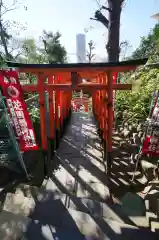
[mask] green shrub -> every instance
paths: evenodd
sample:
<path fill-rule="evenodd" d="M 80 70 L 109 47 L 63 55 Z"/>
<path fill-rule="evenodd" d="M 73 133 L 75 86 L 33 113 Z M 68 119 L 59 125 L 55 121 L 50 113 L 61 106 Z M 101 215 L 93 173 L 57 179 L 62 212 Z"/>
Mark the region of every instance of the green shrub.
<path fill-rule="evenodd" d="M 129 75 L 127 79 L 125 79 L 120 82 L 128 82 L 134 84 L 132 85 L 136 85 L 136 83 L 140 83 L 139 86 L 135 87 L 132 91 L 117 91 L 116 100 L 116 118 L 118 122 L 118 123 L 124 120 L 126 120 L 129 122 L 133 122 L 135 125 L 136 123 L 145 121 L 148 116 L 149 112 L 150 105 L 152 98 L 152 94 L 155 89 L 159 91 L 159 78 L 158 80 L 159 73 L 159 69 L 144 70 L 142 69 L 136 73 L 136 77 L 132 78 L 132 75 Z"/>

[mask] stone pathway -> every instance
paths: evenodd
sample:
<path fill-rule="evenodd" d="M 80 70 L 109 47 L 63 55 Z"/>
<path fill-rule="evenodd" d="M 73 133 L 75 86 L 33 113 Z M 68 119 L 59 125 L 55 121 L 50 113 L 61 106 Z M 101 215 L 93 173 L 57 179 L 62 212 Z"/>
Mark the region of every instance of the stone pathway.
<path fill-rule="evenodd" d="M 61 141 L 60 146 L 55 156 L 54 161 L 58 161 L 60 165 L 60 169 L 53 174 L 52 179 L 49 179 L 45 184 L 45 189 L 62 192 L 65 190 L 70 190 L 68 191 L 77 197 L 84 197 L 96 199 L 100 201 L 105 201 L 109 196 L 109 191 L 107 187 L 107 177 L 106 175 L 102 157 L 102 150 L 100 145 L 100 141 L 98 136 L 96 126 L 93 117 L 89 113 L 73 113 L 72 119 L 66 134 Z"/>
<path fill-rule="evenodd" d="M 119 133 L 113 133 L 113 156 L 112 169 L 109 184 L 109 190 L 108 187 L 108 181 L 103 160 L 103 151 L 101 147 L 94 118 L 90 113 L 84 113 L 81 112 L 77 113 L 73 113 L 70 124 L 65 135 L 61 141 L 60 146 L 55 156 L 54 160 L 60 167 L 60 169 L 54 172 L 51 179 L 45 182 L 45 189 L 56 191 L 62 193 L 67 190 L 76 197 L 82 197 L 94 199 L 101 201 L 107 201 L 110 195 L 110 191 L 111 191 L 114 201 L 120 202 L 120 198 L 126 193 L 130 191 L 137 192 L 144 188 L 142 181 L 142 176 L 140 172 L 138 172 L 132 190 L 131 183 L 132 176 L 134 169 L 134 164 L 131 164 L 130 154 L 136 151 L 136 146 L 128 142 L 128 140 L 121 137 Z"/>
<path fill-rule="evenodd" d="M 108 201 L 109 197 L 108 182 L 103 161 L 102 151 L 95 123 L 91 115 L 79 112 L 81 113 L 73 113 L 70 124 L 65 135 L 61 141 L 59 148 L 55 155 L 54 160 L 59 165 L 59 169 L 52 173 L 52 175 L 48 180 L 44 181 L 43 186 L 40 188 L 22 184 L 16 188 L 14 193 L 8 193 L 5 199 L 0 216 L 0 239 L 5 240 L 14 239 L 35 239 L 42 240 L 46 239 L 50 240 L 57 239 L 70 239 L 88 240 L 90 236 L 95 240 L 139 239 L 144 238 L 145 240 L 152 239 L 156 240 L 156 234 L 150 233 L 149 224 L 145 216 L 136 216 L 128 216 L 124 211 L 120 204 L 113 204 Z M 129 207 L 124 199 L 123 206 Z M 140 224 L 135 224 L 140 220 Z M 114 167 L 112 173 L 114 173 Z"/>

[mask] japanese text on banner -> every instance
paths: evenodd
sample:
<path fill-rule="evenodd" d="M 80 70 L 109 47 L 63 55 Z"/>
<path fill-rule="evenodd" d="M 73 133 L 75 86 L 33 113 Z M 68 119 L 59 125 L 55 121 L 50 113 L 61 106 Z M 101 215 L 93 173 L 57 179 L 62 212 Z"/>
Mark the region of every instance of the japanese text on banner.
<path fill-rule="evenodd" d="M 18 139 L 19 146 L 21 151 L 34 150 L 38 149 L 37 142 L 36 144 L 35 134 L 33 129 L 32 124 L 25 102 L 24 102 L 22 89 L 18 78 L 18 72 L 16 71 L 0 71 L 0 83 L 2 90 L 3 95 L 6 97 L 6 101 L 8 109 L 8 112 L 10 115 L 15 132 Z"/>

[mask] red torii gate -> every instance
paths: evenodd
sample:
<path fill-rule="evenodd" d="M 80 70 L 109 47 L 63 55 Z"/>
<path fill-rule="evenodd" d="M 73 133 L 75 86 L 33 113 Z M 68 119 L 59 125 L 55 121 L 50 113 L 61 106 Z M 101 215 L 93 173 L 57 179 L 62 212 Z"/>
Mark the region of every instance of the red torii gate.
<path fill-rule="evenodd" d="M 86 113 L 88 110 L 89 98 L 87 97 L 73 97 L 72 100 L 72 105 L 76 105 L 75 106 L 79 105 L 83 105 L 85 109 Z"/>
<path fill-rule="evenodd" d="M 54 120 L 56 124 L 57 135 L 59 134 L 61 125 L 62 127 L 65 119 L 68 115 L 71 107 L 72 90 L 83 90 L 92 92 L 93 108 L 93 112 L 99 124 L 106 147 L 106 158 L 108 165 L 108 173 L 111 167 L 112 143 L 113 113 L 113 90 L 131 90 L 131 84 L 113 84 L 113 73 L 126 72 L 131 70 L 135 70 L 138 66 L 146 63 L 148 59 L 140 59 L 138 60 L 134 60 L 115 63 L 90 63 L 68 64 L 26 64 L 7 62 L 9 67 L 18 68 L 19 72 L 31 73 L 37 76 L 37 84 L 23 85 L 23 90 L 26 92 L 38 92 L 39 94 L 40 111 L 41 129 L 41 137 L 42 139 L 41 144 L 44 152 L 48 152 L 48 141 L 46 131 L 46 119 L 45 92 L 47 91 L 49 95 L 49 113 L 50 131 L 49 140 L 54 142 L 55 138 Z M 90 81 L 83 83 L 81 80 L 85 78 Z M 46 79 L 48 79 L 48 83 L 46 83 Z"/>

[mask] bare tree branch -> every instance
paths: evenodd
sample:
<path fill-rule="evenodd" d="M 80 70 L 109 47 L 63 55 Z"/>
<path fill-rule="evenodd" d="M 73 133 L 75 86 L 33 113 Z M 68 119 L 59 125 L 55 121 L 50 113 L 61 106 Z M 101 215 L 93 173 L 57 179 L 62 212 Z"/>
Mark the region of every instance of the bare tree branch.
<path fill-rule="evenodd" d="M 15 51 L 19 49 L 21 47 L 17 46 L 19 47 L 14 47 L 16 48 L 12 47 L 12 48 L 9 52 L 9 54 L 11 54 Z"/>
<path fill-rule="evenodd" d="M 9 20 L 8 20 L 4 22 L 3 20 L 3 27 L 5 28 L 9 26 Z"/>
<path fill-rule="evenodd" d="M 86 56 L 89 58 L 89 62 L 91 62 L 93 58 L 94 58 L 96 54 L 89 55 L 90 53 L 88 51 Z"/>
<path fill-rule="evenodd" d="M 103 9 L 106 10 L 110 12 L 112 11 L 112 9 L 104 6 L 103 7 L 102 5 L 101 10 Z"/>
<path fill-rule="evenodd" d="M 19 4 L 20 6 L 21 2 L 14 1 L 10 6 L 6 6 L 3 1 L 4 0 L 1 0 L 1 4 L 0 2 L 1 8 L 1 12 L 0 10 L 1 17 L 8 12 L 13 11 L 11 10 L 16 10 L 18 7 Z"/>
<path fill-rule="evenodd" d="M 43 37 L 42 39 L 44 46 L 45 51 L 48 55 L 47 43 L 45 39 Z"/>
<path fill-rule="evenodd" d="M 93 20 L 98 21 L 98 19 L 94 18 L 90 18 L 90 20 Z"/>
<path fill-rule="evenodd" d="M 20 53 L 16 54 L 17 55 L 13 58 L 17 59 L 23 52 L 18 52 Z"/>
<path fill-rule="evenodd" d="M 88 44 L 89 49 L 88 50 L 86 55 L 88 58 L 89 64 L 91 62 L 93 58 L 96 54 L 93 53 L 94 48 L 95 50 L 95 45 L 93 41 L 91 40 Z"/>
<path fill-rule="evenodd" d="M 15 8 L 9 8 L 5 10 L 1 13 L 1 17 L 8 12 L 12 11 L 17 9 L 17 7 L 13 7 Z"/>

